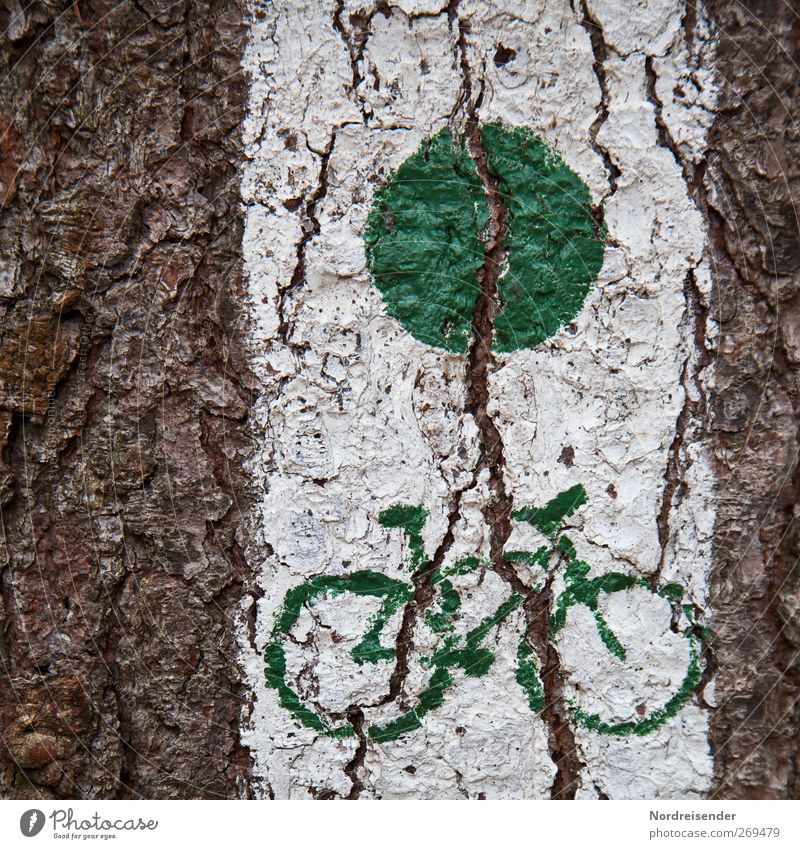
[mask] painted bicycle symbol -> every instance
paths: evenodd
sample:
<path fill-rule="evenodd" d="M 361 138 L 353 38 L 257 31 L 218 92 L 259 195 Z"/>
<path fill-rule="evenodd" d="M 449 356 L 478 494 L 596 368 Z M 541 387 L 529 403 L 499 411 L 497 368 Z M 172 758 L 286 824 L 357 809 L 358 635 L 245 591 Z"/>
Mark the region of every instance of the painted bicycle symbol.
<path fill-rule="evenodd" d="M 538 536 L 540 545 L 529 550 L 513 550 L 501 538 L 496 563 L 472 556 L 449 563 L 429 557 L 422 537 L 429 515 L 422 505 L 398 504 L 379 513 L 382 526 L 403 532 L 408 552 L 405 580 L 372 570 L 312 577 L 287 591 L 264 652 L 266 684 L 277 692 L 280 704 L 299 724 L 331 738 L 366 737 L 383 744 L 420 728 L 426 715 L 442 707 L 459 680 L 486 676 L 498 659 L 494 642 L 500 628 L 511 627 L 515 610 L 530 611 L 544 600 L 544 634 L 527 627 L 515 639 L 514 676 L 532 713 L 545 712 L 548 699 L 542 668 L 548 645 L 560 653 L 568 649 L 571 616 L 595 631 L 598 662 L 620 682 L 634 682 L 627 702 L 617 693 L 593 692 L 593 683 L 568 674 L 572 695 L 564 704 L 573 725 L 599 734 L 644 737 L 681 711 L 703 678 L 702 644 L 709 636 L 679 584 L 615 571 L 599 573 L 579 557 L 568 521 L 588 503 L 585 487 L 578 483 L 544 504 L 513 510 L 501 480 L 496 500 L 502 501 L 514 522 Z M 493 124 L 472 127 L 472 148 L 445 129 L 424 143 L 376 194 L 365 240 L 373 283 L 382 292 L 388 313 L 421 342 L 456 354 L 468 352 L 472 363 L 482 360 L 475 394 L 482 449 L 502 442 L 486 411 L 488 395 L 486 369 L 495 354 L 533 347 L 548 339 L 577 314 L 602 264 L 604 227 L 583 181 L 545 143 L 526 130 Z M 350 660 L 361 669 L 398 661 L 399 639 L 391 640 L 401 612 L 414 608 L 431 648 L 414 659 L 420 670 L 412 695 L 398 702 L 394 716 L 354 727 L 353 711 L 362 719 L 377 702 L 363 694 L 345 710 L 325 706 L 313 662 L 303 661 L 311 621 L 321 627 L 320 609 L 350 598 L 372 601 L 372 614 L 351 642 Z M 476 622 L 465 614 L 464 582 L 486 570 L 493 571 L 507 584 L 503 601 Z M 648 668 L 625 620 L 639 616 L 660 622 L 663 633 L 657 649 L 673 658 L 670 670 Z M 489 201 L 500 193 L 505 200 L 503 214 L 490 214 Z"/>
<path fill-rule="evenodd" d="M 647 715 L 616 722 L 570 704 L 571 721 L 598 733 L 622 736 L 649 734 L 679 712 L 702 679 L 700 626 L 693 605 L 682 604 L 683 591 L 680 585 L 671 583 L 653 587 L 647 580 L 615 571 L 589 578 L 590 566 L 577 558 L 574 544 L 566 533 L 563 521 L 587 502 L 584 487 L 578 484 L 540 508 L 526 507 L 513 514 L 516 521 L 529 523 L 541 533 L 547 543 L 534 550 L 505 551 L 504 558 L 511 563 L 540 567 L 549 582 L 560 572 L 565 588 L 557 597 L 549 625 L 549 639 L 558 645 L 571 608 L 582 605 L 593 617 L 600 641 L 617 666 L 624 669 L 629 651 L 604 617 L 605 602 L 612 596 L 626 596 L 639 589 L 668 607 L 683 645 L 686 664 L 685 673 L 665 702 L 649 709 Z M 369 738 L 377 743 L 391 741 L 420 727 L 426 714 L 442 706 L 459 669 L 464 675 L 479 678 L 487 674 L 495 661 L 495 652 L 487 646 L 487 637 L 523 603 L 523 596 L 515 591 L 475 627 L 465 633 L 457 633 L 462 601 L 453 579 L 481 568 L 481 560 L 472 556 L 433 571 L 421 537 L 428 513 L 420 506 L 397 505 L 380 514 L 381 525 L 403 530 L 410 554 L 407 565 L 412 577 L 425 573 L 435 595 L 425 614 L 425 624 L 439 639 L 435 651 L 419 661 L 431 672 L 413 707 L 387 723 L 371 725 L 367 730 Z M 339 723 L 310 706 L 288 681 L 285 647 L 303 609 L 312 609 L 318 600 L 346 594 L 379 599 L 380 605 L 360 640 L 350 653 L 357 665 L 372 664 L 395 658 L 395 647 L 384 645 L 384 632 L 393 614 L 414 598 L 414 584 L 369 569 L 339 576 L 316 576 L 288 591 L 265 653 L 267 684 L 278 692 L 280 704 L 305 726 L 332 738 L 348 738 L 356 733 L 348 721 Z M 537 713 L 545 708 L 545 697 L 534 648 L 526 633 L 519 640 L 516 658 L 516 681 L 525 693 L 530 710 Z M 540 585 L 531 592 L 542 592 Z"/>

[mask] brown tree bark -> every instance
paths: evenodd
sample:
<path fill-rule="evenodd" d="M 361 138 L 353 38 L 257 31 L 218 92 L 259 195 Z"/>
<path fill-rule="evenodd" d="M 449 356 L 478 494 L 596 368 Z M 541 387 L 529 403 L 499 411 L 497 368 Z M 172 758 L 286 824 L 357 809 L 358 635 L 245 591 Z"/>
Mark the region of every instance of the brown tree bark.
<path fill-rule="evenodd" d="M 240 270 L 242 223 L 238 189 L 239 127 L 247 93 L 239 62 L 246 35 L 246 8 L 234 0 L 134 0 L 120 4 L 98 0 L 3 1 L 0 101 L 0 718 L 0 796 L 17 798 L 230 797 L 249 795 L 250 756 L 239 742 L 238 724 L 249 699 L 236 663 L 237 610 L 250 587 L 244 535 L 250 500 L 242 463 L 252 449 L 247 420 L 254 388 L 244 352 Z M 798 11 L 782 0 L 708 0 L 718 31 L 719 104 L 704 166 L 693 175 L 694 194 L 707 217 L 714 263 L 714 295 L 710 312 L 697 317 L 709 333 L 720 326 L 715 390 L 703 415 L 715 448 L 718 511 L 712 592 L 713 658 L 717 704 L 711 728 L 717 778 L 712 793 L 720 798 L 797 798 L 800 793 L 800 644 L 798 367 L 800 363 L 800 244 L 797 210 Z"/>
<path fill-rule="evenodd" d="M 715 364 L 717 387 L 707 416 L 714 438 L 718 485 L 715 560 L 712 591 L 717 709 L 711 727 L 716 769 L 714 796 L 725 798 L 798 798 L 800 755 L 800 619 L 800 546 L 798 448 L 800 337 L 800 234 L 798 230 L 798 82 L 797 57 L 800 34 L 799 7 L 781 0 L 712 0 L 709 7 L 718 27 L 717 71 L 720 86 L 717 117 L 710 136 L 706 171 L 700 178 L 712 243 L 714 290 L 710 318 L 720 325 L 720 344 Z"/>
<path fill-rule="evenodd" d="M 246 794 L 249 757 L 238 742 L 237 727 L 244 699 L 235 659 L 234 623 L 248 570 L 241 553 L 239 514 L 247 504 L 239 460 L 247 448 L 248 379 L 239 345 L 241 215 L 237 180 L 238 130 L 246 89 L 239 63 L 246 31 L 244 8 L 234 2 L 61 0 L 28 4 L 7 0 L 2 18 L 0 227 L 3 285 L 0 295 L 0 435 L 2 439 L 2 573 L 0 611 L 0 796 L 12 797 L 229 797 Z"/>

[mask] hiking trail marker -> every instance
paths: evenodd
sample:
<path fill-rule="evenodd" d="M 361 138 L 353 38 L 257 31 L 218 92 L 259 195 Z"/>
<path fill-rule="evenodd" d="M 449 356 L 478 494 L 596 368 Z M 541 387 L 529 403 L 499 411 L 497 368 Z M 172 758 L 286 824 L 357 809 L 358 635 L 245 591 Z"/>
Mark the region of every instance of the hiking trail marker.
<path fill-rule="evenodd" d="M 691 308 L 708 294 L 705 234 L 681 167 L 699 156 L 714 103 L 708 68 L 714 45 L 701 14 L 691 38 L 682 29 L 683 4 L 650 0 L 646 16 L 621 15 L 611 0 L 588 2 L 576 12 L 568 3 L 461 2 L 453 15 L 434 0 L 405 0 L 387 11 L 304 2 L 271 3 L 255 15 L 247 57 L 251 86 L 242 192 L 248 208 L 244 251 L 252 301 L 251 349 L 263 390 L 255 412 L 264 447 L 250 463 L 261 497 L 252 561 L 260 566 L 258 601 L 243 607 L 240 659 L 255 697 L 245 733 L 264 795 L 294 797 L 702 797 L 711 779 L 707 708 L 714 698 L 705 660 L 713 484 L 700 426 L 681 412 L 708 384 Z"/>

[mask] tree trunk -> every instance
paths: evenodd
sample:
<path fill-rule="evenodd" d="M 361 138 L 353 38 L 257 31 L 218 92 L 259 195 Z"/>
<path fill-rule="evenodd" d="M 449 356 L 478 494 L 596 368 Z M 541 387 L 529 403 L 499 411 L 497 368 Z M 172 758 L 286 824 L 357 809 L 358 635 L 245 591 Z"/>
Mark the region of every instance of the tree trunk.
<path fill-rule="evenodd" d="M 5 2 L 0 120 L 0 505 L 3 540 L 0 591 L 0 795 L 9 798 L 797 798 L 798 784 L 798 384 L 800 320 L 794 172 L 797 17 L 784 2 L 650 0 L 634 8 L 620 0 L 452 0 L 227 2 Z"/>
<path fill-rule="evenodd" d="M 240 348 L 241 220 L 238 189 L 239 133 L 245 87 L 239 61 L 246 34 L 243 8 L 234 3 L 158 2 L 113 3 L 77 1 L 6 5 L 0 118 L 3 135 L 2 202 L 2 366 L 3 468 L 2 677 L 0 711 L 3 750 L 0 784 L 6 797 L 228 797 L 248 793 L 249 758 L 238 739 L 239 718 L 247 699 L 236 665 L 233 626 L 248 572 L 241 551 L 247 497 L 241 467 L 250 397 L 246 360 Z"/>
<path fill-rule="evenodd" d="M 718 324 L 720 342 L 716 359 L 716 388 L 707 417 L 713 435 L 717 496 L 714 569 L 712 575 L 715 631 L 714 650 L 718 706 L 711 725 L 716 770 L 713 793 L 721 798 L 798 798 L 800 630 L 800 524 L 798 520 L 798 366 L 800 362 L 800 235 L 796 208 L 798 187 L 792 164 L 797 147 L 797 69 L 794 62 L 799 36 L 797 13 L 785 4 L 770 1 L 747 4 L 712 2 L 709 7 L 719 29 L 717 67 L 720 84 L 717 114 L 698 188 L 707 218 L 714 266 L 714 289 L 708 317 Z"/>

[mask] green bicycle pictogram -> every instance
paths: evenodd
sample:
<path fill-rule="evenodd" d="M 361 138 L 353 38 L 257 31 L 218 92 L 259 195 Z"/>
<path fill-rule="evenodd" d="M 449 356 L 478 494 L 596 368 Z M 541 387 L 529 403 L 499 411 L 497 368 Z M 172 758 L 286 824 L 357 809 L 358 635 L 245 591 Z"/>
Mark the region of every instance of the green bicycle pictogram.
<path fill-rule="evenodd" d="M 578 483 L 540 507 L 526 506 L 511 513 L 514 521 L 532 526 L 543 541 L 535 550 L 502 550 L 503 562 L 544 575 L 545 582 L 521 593 L 519 587 L 473 628 L 463 630 L 463 602 L 458 580 L 490 565 L 473 556 L 437 567 L 426 553 L 422 535 L 429 515 L 423 506 L 396 505 L 379 514 L 383 527 L 403 530 L 408 548 L 408 581 L 370 570 L 312 577 L 287 592 L 264 652 L 266 684 L 277 692 L 280 704 L 302 725 L 331 738 L 349 738 L 357 733 L 352 721 L 320 706 L 292 673 L 285 646 L 299 643 L 292 634 L 304 611 L 311 613 L 320 602 L 347 594 L 378 600 L 378 607 L 349 656 L 360 667 L 396 659 L 396 647 L 386 644 L 388 624 L 400 609 L 413 602 L 420 581 L 430 590 L 420 621 L 433 637 L 434 649 L 418 660 L 427 672 L 413 704 L 393 719 L 368 725 L 363 731 L 375 744 L 390 741 L 421 727 L 424 717 L 442 706 L 459 673 L 476 679 L 487 675 L 497 659 L 487 640 L 516 610 L 556 585 L 563 587 L 552 603 L 546 639 L 559 648 L 571 610 L 584 609 L 590 614 L 608 662 L 627 673 L 631 650 L 606 619 L 607 606 L 635 608 L 637 592 L 669 610 L 671 645 L 679 643 L 686 666 L 678 681 L 670 677 L 667 696 L 656 701 L 641 692 L 625 717 L 567 702 L 572 723 L 604 735 L 643 736 L 656 730 L 680 711 L 703 679 L 702 641 L 709 638 L 694 606 L 683 602 L 683 587 L 616 571 L 594 576 L 567 533 L 566 521 L 588 502 L 585 488 Z M 422 343 L 459 354 L 475 345 L 477 304 L 482 296 L 480 277 L 489 257 L 490 219 L 485 183 L 465 139 L 444 129 L 421 145 L 376 193 L 364 238 L 373 282 L 383 295 L 387 312 Z M 579 312 L 602 265 L 605 231 L 601 212 L 592 208 L 588 188 L 552 148 L 528 130 L 493 123 L 476 129 L 485 164 L 506 207 L 502 268 L 494 268 L 494 313 L 491 323 L 491 350 L 502 353 L 536 346 L 550 338 Z M 535 647 L 526 631 L 516 645 L 515 676 L 533 713 L 546 710 L 545 690 Z M 363 717 L 367 704 L 349 706 Z M 588 689 L 575 681 L 577 693 Z"/>
<path fill-rule="evenodd" d="M 602 734 L 643 736 L 657 729 L 684 706 L 702 677 L 700 626 L 692 606 L 682 604 L 683 589 L 674 583 L 653 587 L 644 579 L 615 571 L 589 578 L 590 567 L 576 556 L 575 546 L 565 532 L 563 521 L 587 502 L 584 487 L 578 484 L 540 508 L 526 507 L 514 513 L 514 520 L 531 524 L 547 542 L 535 550 L 504 551 L 506 561 L 540 567 L 546 574 L 559 570 L 566 586 L 557 597 L 549 625 L 549 639 L 558 642 L 570 608 L 581 605 L 591 611 L 601 643 L 618 664 L 624 665 L 628 651 L 603 616 L 601 599 L 640 588 L 669 604 L 674 622 L 682 622 L 681 635 L 686 644 L 687 670 L 669 698 L 643 716 L 621 721 L 611 721 L 572 704 L 569 708 L 573 722 Z M 267 684 L 278 692 L 280 704 L 305 726 L 333 738 L 347 738 L 355 733 L 350 722 L 337 723 L 309 706 L 287 680 L 287 662 L 284 646 L 304 607 L 312 608 L 318 599 L 348 593 L 379 598 L 382 602 L 359 643 L 349 652 L 357 665 L 371 664 L 395 658 L 395 648 L 382 644 L 382 634 L 394 613 L 415 596 L 413 583 L 388 577 L 376 571 L 359 571 L 347 575 L 314 577 L 289 591 L 276 620 L 265 655 Z M 420 692 L 414 706 L 386 724 L 369 726 L 367 733 L 375 743 L 388 742 L 420 727 L 424 716 L 444 704 L 447 691 L 455 684 L 454 671 L 461 670 L 465 675 L 479 678 L 488 673 L 495 660 L 495 653 L 485 645 L 488 634 L 523 603 L 523 596 L 514 592 L 467 634 L 456 632 L 463 600 L 452 579 L 482 567 L 479 558 L 470 557 L 437 569 L 429 576 L 435 597 L 425 613 L 424 623 L 439 639 L 434 652 L 419 661 L 431 671 L 425 688 Z M 431 569 L 421 534 L 428 515 L 420 506 L 397 505 L 381 513 L 380 520 L 384 527 L 403 529 L 411 555 L 407 566 L 413 576 Z M 545 696 L 533 647 L 525 634 L 517 645 L 516 680 L 525 692 L 530 709 L 537 714 L 545 707 Z"/>

